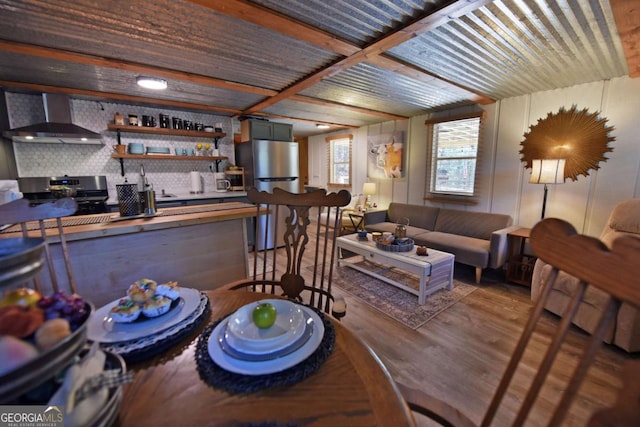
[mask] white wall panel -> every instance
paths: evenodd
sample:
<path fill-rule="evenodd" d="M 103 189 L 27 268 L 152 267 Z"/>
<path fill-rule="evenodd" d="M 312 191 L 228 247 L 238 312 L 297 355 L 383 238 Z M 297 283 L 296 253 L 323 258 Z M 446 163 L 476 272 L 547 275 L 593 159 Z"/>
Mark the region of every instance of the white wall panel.
<path fill-rule="evenodd" d="M 531 227 L 540 219 L 543 196 L 543 185 L 529 184 L 530 170 L 525 169 L 519 153 L 525 132 L 549 113 L 557 113 L 561 106 L 568 110 L 575 104 L 579 109 L 586 108 L 591 112 L 601 112 L 601 116 L 608 119 L 607 125 L 613 126 L 616 139 L 611 145 L 615 151 L 606 154 L 608 161 L 600 163 L 599 171 L 590 171 L 588 177 L 580 176 L 576 182 L 570 180 L 563 184 L 549 186 L 546 217 L 559 217 L 572 223 L 579 231 L 595 236 L 599 235 L 614 205 L 624 200 L 640 196 L 640 121 L 637 116 L 640 109 L 640 79 L 624 78 L 604 81 L 506 99 L 483 108 L 487 113 L 481 170 L 484 175 L 481 183 L 479 205 L 464 208 L 459 205 L 445 206 L 452 208 L 504 213 L 512 215 L 515 224 Z M 392 201 L 408 202 L 414 204 L 430 204 L 422 200 L 426 181 L 426 130 L 424 122 L 428 116 L 417 116 L 406 122 L 388 122 L 356 131 L 358 141 L 366 140 L 366 136 L 400 129 L 399 124 L 404 123 L 407 158 L 406 176 L 401 180 L 379 180 L 377 201 L 384 208 Z M 366 179 L 366 168 L 357 169 L 364 175 L 354 178 L 360 187 L 355 192 L 361 192 L 361 185 Z M 314 166 L 327 154 L 315 147 L 310 151 L 321 159 L 313 159 Z M 310 138 L 310 146 L 325 140 L 323 136 Z M 317 184 L 326 183 L 326 177 Z"/>

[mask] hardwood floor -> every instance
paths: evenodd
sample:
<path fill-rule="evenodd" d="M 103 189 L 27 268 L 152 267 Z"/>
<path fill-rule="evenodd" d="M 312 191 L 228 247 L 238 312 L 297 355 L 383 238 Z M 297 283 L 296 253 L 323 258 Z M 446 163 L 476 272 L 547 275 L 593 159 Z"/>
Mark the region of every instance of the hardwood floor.
<path fill-rule="evenodd" d="M 518 285 L 504 283 L 504 271 L 489 271 L 484 273 L 480 288 L 438 315 L 417 330 L 412 330 L 348 294 L 344 294 L 348 307 L 346 316 L 342 321 L 375 351 L 395 379 L 440 398 L 458 408 L 475 422 L 480 422 L 532 308 L 529 289 Z M 633 356 L 612 346 L 605 345 L 591 369 L 563 425 L 570 426 L 584 426 L 594 410 L 613 403 L 621 386 L 620 374 L 623 362 Z M 526 425 L 534 426 L 545 425 L 564 387 L 563 383 L 572 372 L 572 363 L 585 334 L 574 327 L 558 363 L 554 365 L 551 378 L 541 392 Z M 493 424 L 497 426 L 509 425 L 515 415 L 514 405 L 518 403 L 537 368 L 537 362 L 542 356 L 541 345 L 550 341 L 551 327 L 558 322 L 557 316 L 547 313 L 538 328 L 533 344 L 525 355 L 520 368 L 522 373 L 516 376 L 506 399 Z M 473 284 L 474 269 L 465 265 L 455 264 L 455 278 Z"/>

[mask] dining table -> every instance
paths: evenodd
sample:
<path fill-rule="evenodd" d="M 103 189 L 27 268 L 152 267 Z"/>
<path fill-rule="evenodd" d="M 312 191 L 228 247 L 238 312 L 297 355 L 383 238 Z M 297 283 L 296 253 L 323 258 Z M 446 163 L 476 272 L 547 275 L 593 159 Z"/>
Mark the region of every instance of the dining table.
<path fill-rule="evenodd" d="M 300 380 L 290 384 L 262 382 L 260 389 L 243 391 L 239 384 L 256 382 L 249 374 L 233 377 L 238 381 L 225 387 L 219 387 L 209 381 L 200 368 L 213 362 L 205 355 L 198 359 L 198 346 L 208 339 L 213 327 L 245 305 L 265 299 L 280 298 L 274 295 L 242 290 L 216 289 L 202 292 L 208 297 L 210 306 L 209 318 L 198 328 L 172 347 L 151 358 L 128 366 L 133 375 L 133 381 L 123 386 L 123 397 L 118 418 L 115 425 L 123 427 L 166 426 L 259 426 L 267 425 L 306 426 L 372 425 L 414 426 L 415 422 L 412 414 L 389 372 L 374 351 L 352 331 L 333 317 L 316 310 L 335 337 L 323 360 Z M 221 369 L 215 365 L 217 372 Z"/>

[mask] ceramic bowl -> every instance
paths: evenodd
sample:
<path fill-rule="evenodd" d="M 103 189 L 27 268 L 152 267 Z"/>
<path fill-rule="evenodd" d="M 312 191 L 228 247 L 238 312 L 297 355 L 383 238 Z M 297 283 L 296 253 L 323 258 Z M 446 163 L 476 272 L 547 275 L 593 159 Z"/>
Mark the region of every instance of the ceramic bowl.
<path fill-rule="evenodd" d="M 270 299 L 259 301 L 245 305 L 232 314 L 229 318 L 227 329 L 228 340 L 229 344 L 242 351 L 272 351 L 292 341 L 304 331 L 305 324 L 303 311 L 298 304 L 285 300 Z M 252 312 L 256 305 L 267 302 L 273 304 L 277 311 L 276 322 L 269 328 L 258 328 L 253 321 Z"/>

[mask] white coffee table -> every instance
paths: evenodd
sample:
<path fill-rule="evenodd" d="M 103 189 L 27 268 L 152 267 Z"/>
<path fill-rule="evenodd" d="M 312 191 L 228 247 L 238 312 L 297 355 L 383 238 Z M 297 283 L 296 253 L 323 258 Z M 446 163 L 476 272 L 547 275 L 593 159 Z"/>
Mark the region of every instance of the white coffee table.
<path fill-rule="evenodd" d="M 415 253 L 415 249 L 407 252 L 391 252 L 378 249 L 369 233 L 366 241 L 359 239 L 356 234 L 337 237 L 338 259 L 338 265 L 344 265 L 362 272 L 418 296 L 418 301 L 420 305 L 424 304 L 427 296 L 440 289 L 445 288 L 452 291 L 453 285 L 453 271 L 455 256 L 452 254 L 428 248 L 428 256 L 420 256 Z M 394 267 L 416 275 L 420 277 L 419 290 L 405 284 L 391 279 L 364 268 L 356 263 L 348 261 L 342 257 L 342 249 L 361 255 L 367 260 L 381 265 Z"/>

